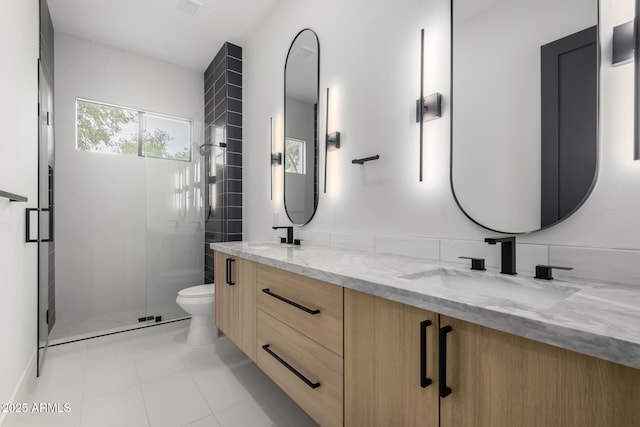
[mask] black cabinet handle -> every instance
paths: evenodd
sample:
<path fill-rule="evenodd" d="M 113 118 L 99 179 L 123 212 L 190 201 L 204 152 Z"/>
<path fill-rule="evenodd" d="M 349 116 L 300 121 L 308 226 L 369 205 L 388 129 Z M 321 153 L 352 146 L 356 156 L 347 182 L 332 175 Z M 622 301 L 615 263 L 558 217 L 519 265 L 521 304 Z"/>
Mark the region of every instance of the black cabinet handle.
<path fill-rule="evenodd" d="M 37 217 L 39 221 L 39 209 L 37 208 L 26 208 L 26 240 L 24 240 L 28 243 L 39 242 L 39 238 L 33 239 L 31 237 L 31 212 L 38 212 L 38 213 Z"/>
<path fill-rule="evenodd" d="M 226 284 L 229 285 L 235 285 L 235 282 L 232 281 L 232 263 L 236 261 L 235 260 L 231 258 L 227 258 L 226 261 Z"/>
<path fill-rule="evenodd" d="M 431 384 L 432 384 L 432 380 L 427 377 L 427 327 L 433 323 L 429 320 L 425 320 L 420 323 L 420 383 L 422 388 L 425 388 Z"/>
<path fill-rule="evenodd" d="M 263 349 L 295 375 L 311 388 L 314 389 L 320 387 L 320 382 L 313 382 L 308 379 L 279 356 L 274 352 L 270 349 L 270 345 L 268 344 L 262 346 Z"/>
<path fill-rule="evenodd" d="M 446 335 L 452 331 L 452 326 L 447 326 L 440 328 L 439 337 L 439 395 L 443 398 L 451 394 L 452 389 L 446 385 L 446 377 L 447 349 L 446 345 L 447 345 Z"/>
<path fill-rule="evenodd" d="M 268 288 L 265 289 L 261 291 L 275 298 L 293 306 L 312 315 L 320 314 L 320 309 L 311 309 L 293 301 L 274 293 Z"/>

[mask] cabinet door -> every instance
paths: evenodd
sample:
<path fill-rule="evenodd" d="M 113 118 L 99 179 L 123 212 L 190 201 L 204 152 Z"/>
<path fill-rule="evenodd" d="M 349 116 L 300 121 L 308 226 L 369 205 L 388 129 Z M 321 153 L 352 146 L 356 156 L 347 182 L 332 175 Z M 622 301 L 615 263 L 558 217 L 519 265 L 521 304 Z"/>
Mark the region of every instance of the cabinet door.
<path fill-rule="evenodd" d="M 238 259 L 238 283 L 234 286 L 237 293 L 237 305 L 236 309 L 237 317 L 237 335 L 235 343 L 242 350 L 255 362 L 256 359 L 256 265 L 254 262 L 243 259 Z"/>
<path fill-rule="evenodd" d="M 441 400 L 441 427 L 473 426 L 502 427 L 575 427 L 640 426 L 640 371 L 602 360 L 448 317 L 440 316 L 440 326 L 451 326 L 451 332 L 446 335 L 447 386 L 452 389 L 451 394 Z"/>
<path fill-rule="evenodd" d="M 237 317 L 238 297 L 235 286 L 227 284 L 227 278 L 231 278 L 233 282 L 238 283 L 238 263 L 236 258 L 222 252 L 216 251 L 214 255 L 215 311 L 215 318 L 216 326 L 231 340 L 235 342 L 238 334 L 237 329 L 237 322 L 233 319 Z M 234 260 L 229 262 L 226 260 Z"/>
<path fill-rule="evenodd" d="M 216 251 L 214 264 L 215 290 L 215 319 L 217 327 L 233 342 L 253 360 L 255 360 L 256 352 L 256 296 L 255 292 L 256 266 L 253 262 Z"/>
<path fill-rule="evenodd" d="M 438 425 L 438 379 L 436 370 L 437 364 L 437 321 L 434 313 L 359 292 L 345 289 L 345 341 L 344 345 L 345 369 L 345 426 L 414 426 L 429 427 Z M 433 380 L 429 386 L 421 387 L 421 333 L 426 326 L 426 376 Z M 425 321 L 430 321 L 431 325 L 427 327 Z"/>

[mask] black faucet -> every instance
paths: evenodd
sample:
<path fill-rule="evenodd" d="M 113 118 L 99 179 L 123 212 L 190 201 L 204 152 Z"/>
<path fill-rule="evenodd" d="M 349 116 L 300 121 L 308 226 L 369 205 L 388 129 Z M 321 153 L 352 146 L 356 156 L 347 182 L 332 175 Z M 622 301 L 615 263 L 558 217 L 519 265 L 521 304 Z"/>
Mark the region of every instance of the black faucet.
<path fill-rule="evenodd" d="M 484 241 L 489 244 L 494 245 L 500 242 L 501 246 L 501 273 L 503 274 L 516 275 L 516 249 L 515 236 L 509 236 L 511 237 L 493 238 L 485 238 Z"/>
<path fill-rule="evenodd" d="M 286 241 L 282 241 L 285 239 L 281 237 L 281 243 L 293 244 L 294 243 L 293 234 L 293 226 L 274 226 L 272 227 L 274 230 L 279 229 L 287 229 L 287 234 Z"/>

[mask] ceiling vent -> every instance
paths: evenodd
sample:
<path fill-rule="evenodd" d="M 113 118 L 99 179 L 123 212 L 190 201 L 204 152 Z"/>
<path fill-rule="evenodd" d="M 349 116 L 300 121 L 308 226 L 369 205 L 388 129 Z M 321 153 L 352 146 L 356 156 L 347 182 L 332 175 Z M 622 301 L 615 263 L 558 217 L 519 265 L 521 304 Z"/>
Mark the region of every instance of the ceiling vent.
<path fill-rule="evenodd" d="M 203 3 L 197 0 L 176 0 L 174 7 L 177 9 L 194 16 L 198 14 L 200 10 L 203 5 Z"/>

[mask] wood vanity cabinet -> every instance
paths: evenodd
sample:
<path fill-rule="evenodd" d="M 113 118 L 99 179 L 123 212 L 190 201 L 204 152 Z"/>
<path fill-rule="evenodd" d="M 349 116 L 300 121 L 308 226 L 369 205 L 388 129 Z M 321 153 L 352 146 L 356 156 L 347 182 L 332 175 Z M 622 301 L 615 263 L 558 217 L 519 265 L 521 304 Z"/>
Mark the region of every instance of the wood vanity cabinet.
<path fill-rule="evenodd" d="M 640 370 L 627 367 L 463 321 L 350 290 L 345 291 L 345 426 L 369 426 L 514 427 L 625 427 L 640 426 Z M 426 374 L 433 382 L 424 389 L 421 384 L 422 349 L 426 352 Z M 426 329 L 426 341 L 421 342 L 421 324 L 426 319 L 432 323 Z M 446 397 L 440 397 L 439 388 L 442 384 L 452 389 Z M 437 372 L 443 368 L 447 382 L 443 384 Z M 441 361 L 439 353 L 445 348 Z"/>
<path fill-rule="evenodd" d="M 257 365 L 317 422 L 322 426 L 340 427 L 344 425 L 343 410 L 344 401 L 343 356 L 343 288 L 313 279 L 259 264 L 257 268 Z"/>
<path fill-rule="evenodd" d="M 631 368 L 385 299 L 320 281 L 215 251 L 215 315 L 217 326 L 321 426 L 488 427 L 640 427 L 640 370 Z"/>
<path fill-rule="evenodd" d="M 256 263 L 218 251 L 214 255 L 215 310 L 215 321 L 218 328 L 248 356 L 254 361 L 256 360 Z"/>
<path fill-rule="evenodd" d="M 441 427 L 477 426 L 560 427 L 625 427 L 640 426 L 640 370 L 628 367 L 456 319 L 440 315 L 440 327 L 451 326 L 451 332 L 446 335 L 447 384 L 452 390 L 450 395 L 440 400 Z"/>
<path fill-rule="evenodd" d="M 437 314 L 345 288 L 345 426 L 379 427 L 396 426 L 406 426 L 437 427 L 439 419 L 437 359 Z M 426 377 L 432 381 L 427 385 Z"/>

